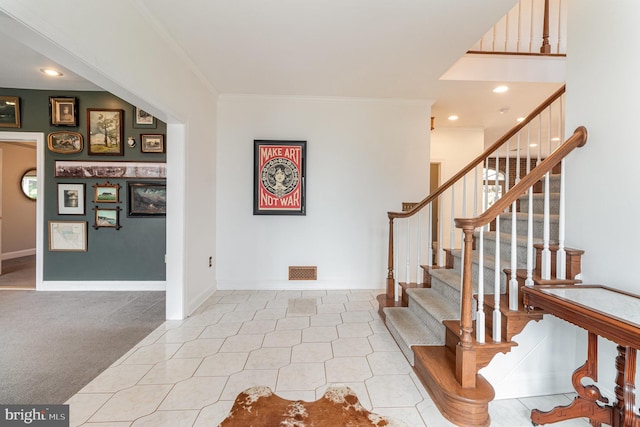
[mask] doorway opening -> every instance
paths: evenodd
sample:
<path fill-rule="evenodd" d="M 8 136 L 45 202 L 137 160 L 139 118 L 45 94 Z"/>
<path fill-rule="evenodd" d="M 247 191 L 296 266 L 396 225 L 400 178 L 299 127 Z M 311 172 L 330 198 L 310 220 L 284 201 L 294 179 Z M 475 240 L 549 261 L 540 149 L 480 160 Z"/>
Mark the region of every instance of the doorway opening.
<path fill-rule="evenodd" d="M 44 137 L 43 133 L 25 132 L 0 132 L 0 290 L 11 289 L 37 289 L 42 282 L 42 255 L 43 181 L 44 175 L 41 171 L 43 163 L 43 147 Z M 22 191 L 26 184 L 26 193 Z"/>

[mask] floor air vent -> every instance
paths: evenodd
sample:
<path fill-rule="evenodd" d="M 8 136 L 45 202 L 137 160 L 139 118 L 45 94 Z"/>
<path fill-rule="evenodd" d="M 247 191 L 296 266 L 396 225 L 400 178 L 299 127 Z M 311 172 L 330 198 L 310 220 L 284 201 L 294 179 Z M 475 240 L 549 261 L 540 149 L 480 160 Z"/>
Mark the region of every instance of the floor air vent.
<path fill-rule="evenodd" d="M 289 266 L 289 280 L 317 280 L 317 266 Z"/>

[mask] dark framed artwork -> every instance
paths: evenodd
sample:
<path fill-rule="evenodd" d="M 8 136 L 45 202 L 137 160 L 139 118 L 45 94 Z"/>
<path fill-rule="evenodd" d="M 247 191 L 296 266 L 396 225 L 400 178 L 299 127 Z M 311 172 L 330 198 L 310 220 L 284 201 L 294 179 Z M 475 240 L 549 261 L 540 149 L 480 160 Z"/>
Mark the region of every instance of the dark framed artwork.
<path fill-rule="evenodd" d="M 81 152 L 83 149 L 83 136 L 79 133 L 75 132 L 62 131 L 58 132 L 53 132 L 48 134 L 48 149 L 53 152 L 63 154 L 72 154 Z"/>
<path fill-rule="evenodd" d="M 128 208 L 127 215 L 130 217 L 139 217 L 166 216 L 166 183 L 152 182 L 128 182 Z"/>
<path fill-rule="evenodd" d="M 253 215 L 306 215 L 306 190 L 305 182 L 306 168 L 306 141 L 254 140 L 254 196 Z"/>
<path fill-rule="evenodd" d="M 141 134 L 141 151 L 144 153 L 165 153 L 164 135 L 162 134 Z"/>
<path fill-rule="evenodd" d="M 15 96 L 0 96 L 0 127 L 16 128 L 20 128 L 21 124 L 20 119 L 20 102 L 19 97 Z"/>
<path fill-rule="evenodd" d="M 149 179 L 162 179 L 166 178 L 166 163 L 153 162 L 101 161 L 91 161 L 73 160 L 69 161 L 59 160 L 55 160 L 54 176 L 57 178 L 126 178 Z"/>
<path fill-rule="evenodd" d="M 123 110 L 115 109 L 87 109 L 87 119 L 88 145 L 88 154 L 93 155 L 105 155 L 120 156 L 124 154 L 123 129 Z"/>
<path fill-rule="evenodd" d="M 85 215 L 85 183 L 57 183 L 58 193 L 58 215 Z"/>
<path fill-rule="evenodd" d="M 76 97 L 49 97 L 50 111 L 50 124 L 53 126 L 69 126 L 78 127 L 78 119 L 77 110 L 78 102 Z"/>
<path fill-rule="evenodd" d="M 97 183 L 93 185 L 94 191 L 94 203 L 120 203 L 119 196 L 119 190 L 121 186 L 117 183 L 113 184 L 107 181 L 103 183 Z"/>
<path fill-rule="evenodd" d="M 152 115 L 145 111 L 137 107 L 134 107 L 134 111 L 133 128 L 156 128 L 156 118 Z"/>
<path fill-rule="evenodd" d="M 103 228 L 114 228 L 118 230 L 122 227 L 119 223 L 119 213 L 121 209 L 120 207 L 114 208 L 108 208 L 94 207 L 93 209 L 95 212 L 95 221 L 93 227 L 94 229 Z"/>

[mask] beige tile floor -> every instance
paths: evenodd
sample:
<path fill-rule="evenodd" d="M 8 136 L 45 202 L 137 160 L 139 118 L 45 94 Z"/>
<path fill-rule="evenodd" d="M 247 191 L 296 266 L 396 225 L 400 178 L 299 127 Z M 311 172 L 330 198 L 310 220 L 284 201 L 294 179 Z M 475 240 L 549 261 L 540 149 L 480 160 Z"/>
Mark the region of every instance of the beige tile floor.
<path fill-rule="evenodd" d="M 318 400 L 330 384 L 340 383 L 352 388 L 367 409 L 404 421 L 410 427 L 439 427 L 452 426 L 438 411 L 378 316 L 376 297 L 382 290 L 348 291 L 218 291 L 194 315 L 183 321 L 167 321 L 69 400 L 71 426 L 100 427 L 193 427 L 216 426 L 224 419 L 238 393 L 251 386 L 265 385 L 284 399 Z M 560 403 L 570 403 L 571 396 L 558 395 L 533 398 L 493 401 L 490 406 L 492 425 L 508 427 L 530 426 L 529 413 L 531 408 L 548 409 Z M 589 426 L 586 420 L 571 420 L 553 426 Z"/>

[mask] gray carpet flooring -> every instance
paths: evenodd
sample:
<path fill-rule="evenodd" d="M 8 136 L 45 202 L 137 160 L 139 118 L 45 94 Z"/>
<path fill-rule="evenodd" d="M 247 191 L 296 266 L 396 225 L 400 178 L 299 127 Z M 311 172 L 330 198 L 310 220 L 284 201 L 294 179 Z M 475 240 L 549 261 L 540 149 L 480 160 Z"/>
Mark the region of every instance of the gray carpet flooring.
<path fill-rule="evenodd" d="M 155 329 L 165 320 L 165 292 L 55 292 L 23 290 L 0 290 L 0 404 L 62 404 Z"/>
<path fill-rule="evenodd" d="M 35 273 L 36 259 L 35 255 L 6 260 L 2 260 L 2 274 L 0 274 L 0 289 L 5 288 L 28 288 L 35 289 L 36 285 L 36 275 Z"/>

